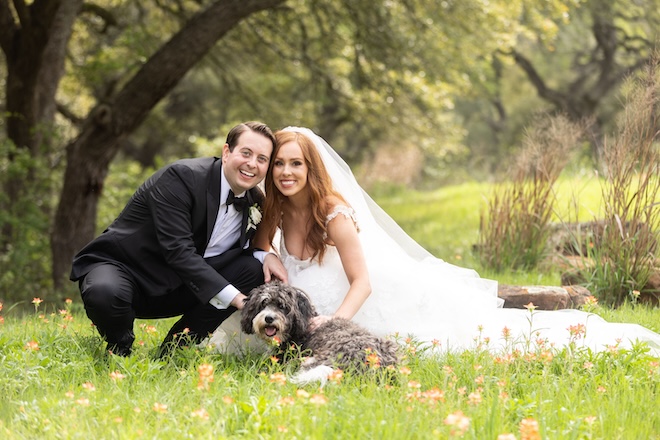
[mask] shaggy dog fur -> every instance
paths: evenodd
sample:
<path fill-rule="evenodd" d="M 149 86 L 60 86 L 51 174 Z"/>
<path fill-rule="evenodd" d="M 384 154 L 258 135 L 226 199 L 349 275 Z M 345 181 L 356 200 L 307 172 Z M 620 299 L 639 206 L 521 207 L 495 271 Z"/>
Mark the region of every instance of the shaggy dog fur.
<path fill-rule="evenodd" d="M 381 367 L 397 364 L 398 359 L 396 342 L 379 338 L 351 321 L 340 318 L 334 318 L 310 331 L 310 319 L 318 315 L 307 294 L 301 290 L 278 281 L 273 281 L 252 290 L 242 310 L 241 327 L 245 333 L 256 335 L 267 342 L 278 341 L 284 348 L 295 343 L 302 351 L 311 351 L 311 356 L 302 363 L 301 369 L 292 380 L 297 383 L 325 382 L 335 367 L 344 370 L 363 371 L 368 368 L 368 356 L 372 365 L 375 354 Z"/>

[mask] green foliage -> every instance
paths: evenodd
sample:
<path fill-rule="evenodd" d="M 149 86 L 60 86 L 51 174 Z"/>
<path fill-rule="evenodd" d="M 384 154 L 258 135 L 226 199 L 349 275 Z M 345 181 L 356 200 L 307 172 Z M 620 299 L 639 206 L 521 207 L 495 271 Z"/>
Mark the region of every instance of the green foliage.
<path fill-rule="evenodd" d="M 466 133 L 465 144 L 470 153 L 467 161 L 474 176 L 495 171 L 507 171 L 507 157 L 520 141 L 522 134 L 538 111 L 561 111 L 571 115 L 574 121 L 586 117 L 593 117 L 608 130 L 613 126 L 620 109 L 620 81 L 629 73 L 643 66 L 658 41 L 660 3 L 656 0 L 637 2 L 626 0 L 581 0 L 562 2 L 542 2 L 532 1 L 512 2 L 511 8 L 520 7 L 520 13 L 500 40 L 501 44 L 490 56 L 477 58 L 481 66 L 467 71 L 474 85 L 472 94 L 458 94 L 456 112 L 461 115 Z M 593 150 L 589 156 L 593 164 L 601 158 L 596 152 L 600 130 L 595 128 L 591 139 Z M 529 66 L 517 63 L 510 51 L 514 51 L 529 62 Z"/>
<path fill-rule="evenodd" d="M 119 161 L 112 164 L 99 204 L 99 209 L 97 219 L 97 223 L 98 233 L 100 233 L 111 224 L 128 202 L 130 198 L 138 188 L 154 171 L 152 168 L 144 168 L 132 161 Z"/>
<path fill-rule="evenodd" d="M 417 147 L 425 154 L 424 175 L 428 181 L 446 181 L 454 161 L 466 158 L 464 123 L 455 111 L 455 99 L 484 93 L 492 86 L 490 60 L 493 53 L 515 43 L 517 36 L 530 30 L 550 40 L 558 31 L 549 18 L 560 20 L 574 8 L 575 0 L 531 1 L 495 1 L 486 5 L 478 0 L 457 2 L 391 1 L 366 2 L 290 0 L 285 6 L 255 14 L 237 25 L 181 82 L 129 139 L 133 151 L 155 147 L 167 158 L 190 154 L 189 138 L 198 136 L 211 138 L 227 126 L 242 120 L 260 119 L 277 128 L 292 124 L 313 127 L 354 164 L 382 143 L 405 142 Z M 105 14 L 82 13 L 73 31 L 67 77 L 63 79 L 61 90 L 72 112 L 82 117 L 96 101 L 113 95 L 137 68 L 184 22 L 209 2 L 180 2 L 176 4 L 103 0 L 97 3 Z"/>
<path fill-rule="evenodd" d="M 288 380 L 295 368 L 256 354 L 243 358 L 221 355 L 200 348 L 179 350 L 169 361 L 155 360 L 152 356 L 173 320 L 137 321 L 135 354 L 128 358 L 104 355 L 100 339 L 76 303 L 56 303 L 48 308 L 35 303 L 34 311 L 20 318 L 11 310 L 2 310 L 4 321 L 0 335 L 0 394 L 0 434 L 7 439 L 41 438 L 285 438 L 367 438 L 400 439 L 443 438 L 494 439 L 509 432 L 520 438 L 527 432 L 538 432 L 541 438 L 655 438 L 660 421 L 660 414 L 652 403 L 660 398 L 660 372 L 657 359 L 649 356 L 641 345 L 627 351 L 613 347 L 598 354 L 582 349 L 578 332 L 572 348 L 558 351 L 536 343 L 529 351 L 498 355 L 486 351 L 487 341 L 476 341 L 474 349 L 460 353 L 439 353 L 436 347 L 400 340 L 404 357 L 401 366 L 388 374 L 376 370 L 374 375 L 337 374 L 322 390 L 315 386 L 298 387 Z M 660 310 L 637 307 L 635 315 L 626 315 L 626 319 L 658 323 Z M 599 306 L 592 306 L 594 314 L 603 312 Z M 607 311 L 615 319 L 619 311 Z"/>
<path fill-rule="evenodd" d="M 10 236 L 3 236 L 0 251 L 0 301 L 20 301 L 29 296 L 46 296 L 51 286 L 50 277 L 50 268 L 49 222 L 53 202 L 51 191 L 49 169 L 43 158 L 33 158 L 25 148 L 16 148 L 12 142 L 7 140 L 0 140 L 0 188 L 5 188 L 8 179 L 23 179 L 29 183 L 23 190 L 19 199 L 9 206 L 8 193 L 0 193 L 0 206 L 5 207 L 0 212 L 0 231 L 4 232 L 9 231 Z"/>

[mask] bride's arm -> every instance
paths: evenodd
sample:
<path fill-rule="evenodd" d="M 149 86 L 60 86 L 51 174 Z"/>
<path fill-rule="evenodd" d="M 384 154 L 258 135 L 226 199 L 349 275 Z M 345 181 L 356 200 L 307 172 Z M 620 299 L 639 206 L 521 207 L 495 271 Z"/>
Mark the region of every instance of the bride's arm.
<path fill-rule="evenodd" d="M 356 226 L 353 220 L 343 215 L 338 215 L 328 223 L 328 237 L 335 245 L 340 256 L 342 264 L 350 285 L 349 289 L 341 305 L 334 314 L 335 317 L 339 317 L 350 319 L 357 313 L 370 294 L 371 290 L 367 266 Z"/>

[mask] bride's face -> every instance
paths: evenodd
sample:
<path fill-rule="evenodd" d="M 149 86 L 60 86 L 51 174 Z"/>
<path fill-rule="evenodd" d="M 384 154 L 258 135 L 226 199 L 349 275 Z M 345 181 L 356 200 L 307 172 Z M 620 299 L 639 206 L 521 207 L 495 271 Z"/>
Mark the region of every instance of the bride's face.
<path fill-rule="evenodd" d="M 282 145 L 277 153 L 273 163 L 272 169 L 273 181 L 278 190 L 285 196 L 290 197 L 299 193 L 305 189 L 307 184 L 308 168 L 303 155 L 301 147 L 295 142 L 289 142 Z"/>

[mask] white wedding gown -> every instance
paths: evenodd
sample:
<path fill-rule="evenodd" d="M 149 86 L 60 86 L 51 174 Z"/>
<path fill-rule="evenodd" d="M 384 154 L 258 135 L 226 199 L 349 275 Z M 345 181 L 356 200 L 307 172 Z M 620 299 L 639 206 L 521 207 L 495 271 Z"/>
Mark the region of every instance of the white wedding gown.
<path fill-rule="evenodd" d="M 308 129 L 289 128 L 303 133 L 312 138 L 320 152 L 336 188 L 350 203 L 360 230 L 359 234 L 369 271 L 372 293 L 353 320 L 381 336 L 396 334 L 402 338 L 410 336 L 421 343 L 432 343 L 439 350 L 457 350 L 470 349 L 480 345 L 494 351 L 510 350 L 514 348 L 535 350 L 544 347 L 562 348 L 572 341 L 579 347 L 585 346 L 595 351 L 607 350 L 616 346 L 629 349 L 636 341 L 646 342 L 654 355 L 660 357 L 660 335 L 636 324 L 610 323 L 596 315 L 577 310 L 535 311 L 502 308 L 502 300 L 497 297 L 497 282 L 481 278 L 474 271 L 449 264 L 431 255 L 415 242 L 359 187 L 348 167 L 327 143 Z M 333 314 L 342 302 L 349 286 L 336 248 L 329 245 L 322 264 L 309 260 L 301 260 L 288 253 L 281 235 L 279 250 L 282 261 L 288 272 L 289 284 L 306 291 L 320 314 Z M 238 311 L 220 326 L 208 342 L 220 351 L 232 352 L 263 349 L 263 345 L 252 337 L 240 334 Z M 351 215 L 350 208 L 338 207 L 336 214 Z M 505 327 L 509 336 L 504 337 Z"/>

